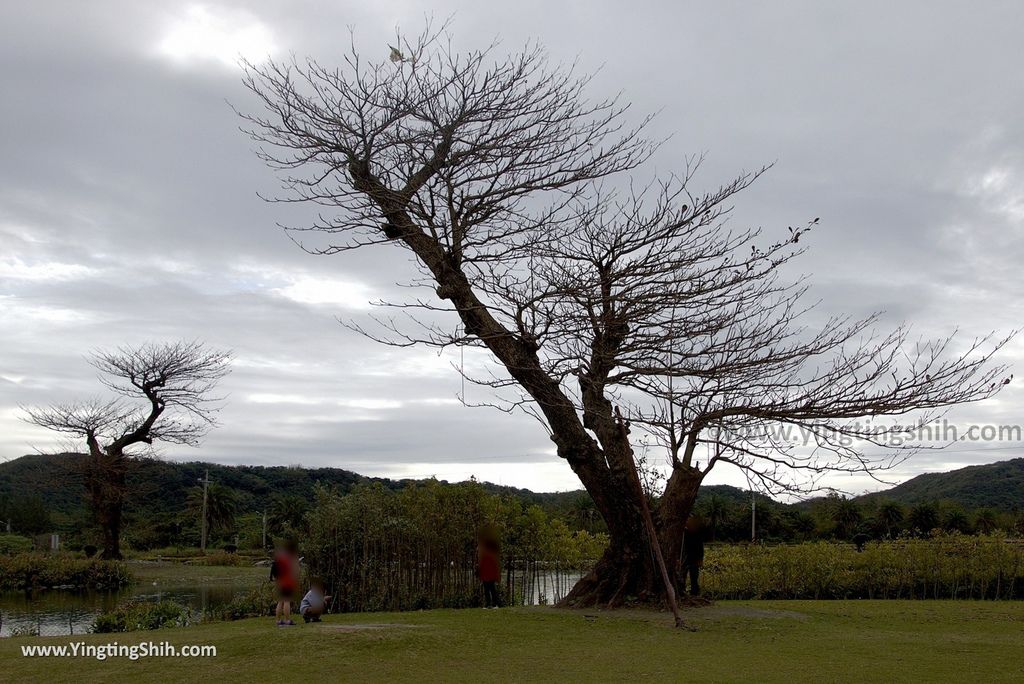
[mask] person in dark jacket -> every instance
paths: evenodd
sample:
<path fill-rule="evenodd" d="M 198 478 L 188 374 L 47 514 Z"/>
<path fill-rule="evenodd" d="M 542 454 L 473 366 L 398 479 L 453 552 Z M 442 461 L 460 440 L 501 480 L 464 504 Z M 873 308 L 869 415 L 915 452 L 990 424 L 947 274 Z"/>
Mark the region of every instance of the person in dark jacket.
<path fill-rule="evenodd" d="M 477 575 L 483 586 L 484 592 L 484 608 L 497 608 L 500 604 L 497 585 L 500 579 L 500 547 L 496 531 L 485 529 L 479 534 L 477 549 Z"/>
<path fill-rule="evenodd" d="M 705 552 L 704 547 L 704 531 L 700 519 L 691 515 L 687 520 L 684 533 L 682 549 L 683 589 L 685 590 L 687 577 L 689 578 L 690 596 L 700 596 L 699 581 L 699 574 L 703 564 Z"/>

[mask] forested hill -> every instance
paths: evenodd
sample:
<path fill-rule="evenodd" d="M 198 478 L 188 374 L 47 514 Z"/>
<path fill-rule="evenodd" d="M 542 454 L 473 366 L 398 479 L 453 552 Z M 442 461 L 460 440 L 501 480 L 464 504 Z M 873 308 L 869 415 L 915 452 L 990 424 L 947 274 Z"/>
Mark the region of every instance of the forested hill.
<path fill-rule="evenodd" d="M 1024 457 L 985 465 L 971 466 L 943 473 L 926 473 L 913 478 L 891 489 L 861 498 L 883 498 L 909 505 L 932 501 L 948 501 L 955 502 L 966 508 L 991 508 L 1009 511 L 1024 510 Z"/>
<path fill-rule="evenodd" d="M 234 491 L 239 513 L 265 510 L 269 497 L 297 497 L 311 501 L 315 485 L 319 484 L 346 492 L 359 482 L 378 482 L 391 489 L 399 489 L 416 481 L 366 477 L 340 468 L 307 468 L 295 466 L 231 466 L 199 462 L 176 462 L 143 458 L 135 463 L 129 475 L 129 510 L 138 515 L 179 512 L 185 509 L 190 490 L 195 490 L 208 469 L 210 481 Z M 52 455 L 28 455 L 0 463 L 0 498 L 17 499 L 39 497 L 50 511 L 71 515 L 84 509 L 84 492 L 74 465 L 80 454 L 65 453 Z M 517 496 L 527 502 L 559 508 L 571 508 L 584 492 L 541 493 L 484 483 L 489 491 Z"/>
<path fill-rule="evenodd" d="M 231 466 L 197 462 L 174 462 L 155 459 L 142 459 L 135 462 L 129 474 L 129 508 L 137 512 L 170 513 L 184 510 L 190 489 L 194 490 L 208 469 L 211 481 L 235 491 L 239 512 L 263 510 L 270 495 L 311 497 L 316 482 L 346 491 L 359 482 L 373 480 L 347 470 L 331 468 L 310 469 L 297 467 Z M 84 492 L 73 462 L 82 457 L 78 454 L 64 453 L 53 455 L 30 455 L 0 463 L 0 497 L 20 498 L 27 495 L 41 497 L 49 510 L 63 513 L 72 513 L 84 507 Z M 383 479 L 386 485 L 394 486 L 398 484 Z"/>
<path fill-rule="evenodd" d="M 235 491 L 238 512 L 264 511 L 271 496 L 298 497 L 310 500 L 317 483 L 346 492 L 359 482 L 378 482 L 391 489 L 399 489 L 416 481 L 365 477 L 354 472 L 336 468 L 306 468 L 295 466 L 230 466 L 197 462 L 174 462 L 155 459 L 145 459 L 136 463 L 130 475 L 128 508 L 137 515 L 180 512 L 185 508 L 190 490 L 194 490 L 208 468 L 211 481 Z M 973 466 L 945 473 L 931 473 L 918 476 L 889 490 L 861 497 L 862 501 L 886 499 L 909 505 L 931 501 L 948 501 L 970 509 L 987 507 L 1008 511 L 1024 510 L 1024 457 L 1013 460 L 979 466 Z M 84 509 L 83 490 L 73 467 L 77 454 L 37 455 L 0 462 L 0 499 L 18 499 L 26 496 L 39 497 L 49 510 L 72 515 Z M 517 496 L 526 502 L 538 504 L 553 511 L 587 507 L 589 497 L 582 491 L 544 493 L 483 483 L 489 491 Z M 749 491 L 724 485 L 702 487 L 701 498 L 714 496 L 737 506 L 749 501 Z M 759 502 L 775 503 L 758 495 Z"/>

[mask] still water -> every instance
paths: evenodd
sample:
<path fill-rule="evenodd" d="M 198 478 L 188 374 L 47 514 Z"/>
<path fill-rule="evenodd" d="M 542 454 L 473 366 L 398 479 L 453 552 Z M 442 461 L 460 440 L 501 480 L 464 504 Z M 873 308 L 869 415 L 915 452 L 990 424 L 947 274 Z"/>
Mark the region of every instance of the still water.
<path fill-rule="evenodd" d="M 187 586 L 164 589 L 144 584 L 136 584 L 120 590 L 104 592 L 93 591 L 44 590 L 32 593 L 22 592 L 0 592 L 0 637 L 10 636 L 12 631 L 33 629 L 43 636 L 82 634 L 91 631 L 94 619 L 99 613 L 111 611 L 120 603 L 130 599 L 151 601 L 170 600 L 186 605 L 197 611 L 228 602 L 238 593 L 248 590 L 252 585 L 219 584 L 207 586 Z"/>
<path fill-rule="evenodd" d="M 89 633 L 96 616 L 114 609 L 118 604 L 130 599 L 150 601 L 169 600 L 188 606 L 194 611 L 201 612 L 208 608 L 227 603 L 236 595 L 248 591 L 260 582 L 256 578 L 230 583 L 219 582 L 203 585 L 189 585 L 164 588 L 143 582 L 115 591 L 100 592 L 95 591 L 44 590 L 32 593 L 22 592 L 0 592 L 0 637 L 8 637 L 14 632 L 35 631 L 44 636 L 55 636 Z M 555 574 L 537 573 L 527 582 L 523 577 L 516 582 L 516 590 L 526 605 L 533 605 L 558 602 L 583 573 Z"/>

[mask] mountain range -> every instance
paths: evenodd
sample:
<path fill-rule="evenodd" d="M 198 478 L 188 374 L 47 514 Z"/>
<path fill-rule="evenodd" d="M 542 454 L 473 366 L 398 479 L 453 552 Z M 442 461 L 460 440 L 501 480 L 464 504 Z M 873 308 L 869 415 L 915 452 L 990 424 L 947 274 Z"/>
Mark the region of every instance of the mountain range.
<path fill-rule="evenodd" d="M 340 468 L 306 468 L 298 466 L 232 466 L 198 462 L 175 462 L 156 459 L 142 459 L 136 463 L 131 474 L 132 496 L 128 505 L 140 512 L 171 513 L 182 510 L 189 494 L 208 470 L 210 480 L 235 491 L 239 512 L 263 511 L 270 496 L 294 496 L 310 499 L 316 482 L 344 492 L 361 482 L 377 482 L 390 489 L 399 489 L 415 481 L 368 477 Z M 1024 508 L 1024 457 L 985 465 L 971 466 L 948 472 L 922 474 L 890 489 L 862 496 L 859 500 L 885 499 L 908 505 L 929 501 L 946 501 L 971 509 L 983 507 L 1014 511 Z M 75 475 L 74 462 L 80 455 L 64 453 L 52 455 L 35 454 L 0 462 L 0 498 L 10 499 L 25 496 L 40 497 L 47 508 L 60 514 L 72 515 L 83 510 L 83 493 Z M 483 483 L 490 492 L 514 495 L 528 502 L 555 509 L 570 509 L 588 498 L 583 490 L 547 493 Z M 714 494 L 732 502 L 747 501 L 750 493 L 728 485 L 711 485 L 701 489 L 703 495 Z"/>

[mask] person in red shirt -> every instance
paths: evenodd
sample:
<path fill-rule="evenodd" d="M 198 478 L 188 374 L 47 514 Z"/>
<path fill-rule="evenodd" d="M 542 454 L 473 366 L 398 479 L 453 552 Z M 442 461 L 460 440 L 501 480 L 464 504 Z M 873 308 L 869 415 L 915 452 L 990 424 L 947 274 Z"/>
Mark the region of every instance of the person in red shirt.
<path fill-rule="evenodd" d="M 275 581 L 278 597 L 276 608 L 277 626 L 291 626 L 295 624 L 291 619 L 291 602 L 296 594 L 299 582 L 299 561 L 297 551 L 297 543 L 293 540 L 288 540 L 276 553 L 271 568 L 271 579 Z"/>
<path fill-rule="evenodd" d="M 499 595 L 497 585 L 500 579 L 500 547 L 496 533 L 492 530 L 485 530 L 480 533 L 477 548 L 477 575 L 483 585 L 484 593 L 484 609 L 500 607 Z"/>

